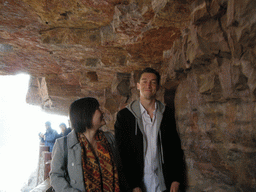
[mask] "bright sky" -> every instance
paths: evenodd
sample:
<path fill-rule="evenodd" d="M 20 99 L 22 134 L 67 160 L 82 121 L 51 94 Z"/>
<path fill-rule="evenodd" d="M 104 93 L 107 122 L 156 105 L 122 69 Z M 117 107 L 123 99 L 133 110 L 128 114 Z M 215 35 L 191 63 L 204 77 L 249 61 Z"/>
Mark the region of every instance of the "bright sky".
<path fill-rule="evenodd" d="M 63 122 L 68 125 L 68 121 L 66 116 L 61 116 L 44 113 L 39 106 L 30 105 L 26 103 L 26 95 L 28 88 L 29 76 L 24 74 L 20 74 L 15 76 L 0 76 L 0 192 L 18 192 L 28 180 L 29 177 L 33 171 L 37 168 L 39 148 L 39 143 L 38 132 L 45 132 L 45 128 L 44 123 L 51 120 L 52 128 L 60 132 L 59 124 Z"/>

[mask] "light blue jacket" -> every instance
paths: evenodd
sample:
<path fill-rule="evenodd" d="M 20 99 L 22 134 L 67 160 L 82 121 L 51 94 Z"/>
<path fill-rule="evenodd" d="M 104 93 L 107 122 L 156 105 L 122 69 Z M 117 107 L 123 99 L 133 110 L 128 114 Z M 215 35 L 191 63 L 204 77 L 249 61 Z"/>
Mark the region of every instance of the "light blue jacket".
<path fill-rule="evenodd" d="M 55 142 L 58 137 L 58 135 L 57 131 L 51 128 L 49 128 L 45 131 L 47 132 L 43 135 L 45 135 L 45 139 L 42 138 L 42 142 L 44 142 L 46 146 L 49 146 L 50 148 L 49 150 L 51 153 Z"/>
<path fill-rule="evenodd" d="M 67 170 L 70 180 L 65 177 L 64 152 L 64 137 L 57 139 L 53 149 L 51 167 L 50 176 L 51 184 L 56 192 L 85 192 L 85 187 L 83 177 L 82 161 L 81 152 L 81 147 L 74 130 L 73 129 L 69 135 L 68 133 L 67 140 L 67 151 L 68 149 L 67 158 Z M 111 147 L 114 152 L 114 135 L 113 140 L 109 138 L 111 137 L 105 131 L 104 133 L 110 143 Z M 115 152 L 113 155 L 116 156 Z"/>

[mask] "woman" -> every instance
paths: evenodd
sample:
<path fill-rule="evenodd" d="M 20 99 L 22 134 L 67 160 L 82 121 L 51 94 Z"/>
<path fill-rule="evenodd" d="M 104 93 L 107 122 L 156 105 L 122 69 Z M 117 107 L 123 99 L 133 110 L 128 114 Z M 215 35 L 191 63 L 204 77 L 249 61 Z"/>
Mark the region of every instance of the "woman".
<path fill-rule="evenodd" d="M 61 131 L 61 133 L 57 136 L 60 137 L 66 136 L 71 132 L 71 128 L 67 128 L 66 124 L 65 123 L 61 123 L 59 126 L 59 127 Z"/>
<path fill-rule="evenodd" d="M 51 184 L 56 192 L 75 192 L 86 191 L 91 192 L 96 191 L 109 192 L 111 191 L 116 192 L 120 191 L 118 178 L 117 167 L 115 163 L 114 145 L 113 136 L 109 133 L 100 131 L 99 128 L 106 124 L 101 110 L 100 110 L 98 101 L 90 97 L 79 99 L 71 103 L 69 115 L 73 130 L 67 137 L 63 137 L 57 140 L 53 149 L 53 153 L 50 176 Z M 65 142 L 67 147 L 67 155 L 65 155 Z"/>

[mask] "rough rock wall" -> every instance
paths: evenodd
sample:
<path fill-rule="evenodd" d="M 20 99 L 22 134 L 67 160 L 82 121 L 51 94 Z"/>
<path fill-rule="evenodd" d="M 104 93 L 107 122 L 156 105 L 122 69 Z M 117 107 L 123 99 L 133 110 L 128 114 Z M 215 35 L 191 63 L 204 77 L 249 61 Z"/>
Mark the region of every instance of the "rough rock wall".
<path fill-rule="evenodd" d="M 132 75 L 146 66 L 150 66 L 159 69 L 163 61 L 163 51 L 171 48 L 174 40 L 180 36 L 180 29 L 186 25 L 190 18 L 190 5 L 194 0 L 95 0 L 82 1 L 78 0 L 70 0 L 66 2 L 59 0 L 6 0 L 0 2 L 0 75 L 10 75 L 22 72 L 28 73 L 33 77 L 31 81 L 31 89 L 28 93 L 27 103 L 40 104 L 46 111 L 67 115 L 68 107 L 73 100 L 86 96 L 96 96 L 102 103 L 106 102 L 105 95 L 115 95 L 112 97 L 131 97 L 128 78 L 132 81 Z M 117 79 L 120 84 L 113 84 L 113 79 Z M 119 100 L 114 106 L 120 105 Z M 114 99 L 107 101 L 113 103 Z"/>
<path fill-rule="evenodd" d="M 147 66 L 153 67 L 161 72 L 163 78 L 161 82 L 162 87 L 157 98 L 171 106 L 175 106 L 178 129 L 180 133 L 187 164 L 188 191 L 196 192 L 201 191 L 214 192 L 212 191 L 245 192 L 256 191 L 256 142 L 255 115 L 256 85 L 255 80 L 256 0 L 118 0 L 81 1 L 73 0 L 65 2 L 57 0 L 53 1 L 33 0 L 7 0 L 0 3 L 0 75 L 13 74 L 22 71 L 32 75 L 27 99 L 28 103 L 40 104 L 46 111 L 67 114 L 69 104 L 75 99 L 85 96 L 95 96 L 104 107 L 109 129 L 113 128 L 116 112 L 132 100 L 138 97 L 136 89 L 136 82 L 138 71 Z"/>
<path fill-rule="evenodd" d="M 187 166 L 187 191 L 195 192 L 202 191 L 212 192 L 219 191 L 223 192 L 227 191 L 251 192 L 256 191 L 256 138 L 255 119 L 256 108 L 255 104 L 256 94 L 255 70 L 256 54 L 255 46 L 256 32 L 256 2 L 252 0 L 241 1 L 237 0 L 222 0 L 204 1 L 195 1 L 191 6 L 191 20 L 189 25 L 181 30 L 181 37 L 175 41 L 171 49 L 163 50 L 163 63 L 160 67 L 163 87 L 158 94 L 158 99 L 166 102 L 169 106 L 174 106 L 173 101 L 175 93 L 175 106 L 177 123 L 181 138 Z M 116 112 L 128 102 L 138 97 L 135 84 L 136 80 L 137 70 L 131 72 L 123 73 L 118 73 L 112 77 L 111 89 L 106 89 L 101 98 L 107 112 L 108 127 L 113 127 Z M 135 60 L 142 57 L 144 53 L 134 49 L 134 55 L 139 54 Z"/>
<path fill-rule="evenodd" d="M 256 102 L 256 54 L 256 1 L 252 0 L 241 1 L 237 0 L 215 0 L 211 1 L 197 1 L 192 6 L 192 17 L 190 25 L 183 30 L 181 37 L 174 44 L 173 48 L 164 52 L 166 70 L 162 69 L 167 79 L 179 79 L 179 84 L 176 91 L 175 100 L 176 119 L 182 142 L 182 146 L 185 152 L 188 175 L 189 191 L 236 191 L 251 192 L 256 191 Z"/>

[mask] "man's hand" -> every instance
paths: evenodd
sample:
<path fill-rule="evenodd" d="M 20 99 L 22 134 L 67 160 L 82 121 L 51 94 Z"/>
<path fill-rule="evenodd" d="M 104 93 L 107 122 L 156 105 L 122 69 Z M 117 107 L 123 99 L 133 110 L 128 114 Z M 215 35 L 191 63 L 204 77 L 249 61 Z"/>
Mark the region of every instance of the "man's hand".
<path fill-rule="evenodd" d="M 142 192 L 141 188 L 137 187 L 133 189 L 133 192 Z"/>
<path fill-rule="evenodd" d="M 178 192 L 180 183 L 175 181 L 173 183 L 172 181 L 170 192 Z"/>

